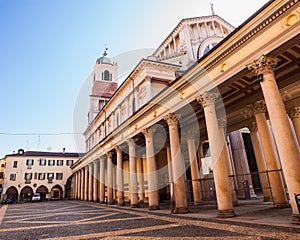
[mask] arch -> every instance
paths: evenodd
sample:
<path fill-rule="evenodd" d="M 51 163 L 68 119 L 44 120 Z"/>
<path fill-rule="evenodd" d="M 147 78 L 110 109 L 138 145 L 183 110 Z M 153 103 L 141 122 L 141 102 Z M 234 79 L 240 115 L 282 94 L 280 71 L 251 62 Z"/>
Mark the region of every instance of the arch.
<path fill-rule="evenodd" d="M 71 176 L 67 179 L 66 183 L 65 198 L 67 199 L 71 199 L 72 184 L 72 176 Z"/>
<path fill-rule="evenodd" d="M 24 186 L 26 187 L 22 188 L 20 195 L 20 200 L 23 201 L 31 201 L 31 200 L 33 193 L 33 189 L 29 186 Z"/>
<path fill-rule="evenodd" d="M 51 190 L 50 195 L 51 193 L 51 199 L 57 200 L 59 199 L 63 199 L 63 189 L 60 185 L 56 184 L 58 185 L 54 185 Z"/>
<path fill-rule="evenodd" d="M 10 187 L 6 190 L 6 198 L 9 199 L 7 198 L 11 198 L 15 201 L 13 202 L 17 202 L 18 198 L 18 189 L 17 191 L 16 187 L 12 186 Z"/>
<path fill-rule="evenodd" d="M 110 72 L 107 70 L 106 69 L 103 73 L 103 80 L 111 81 L 109 80 L 111 80 L 110 76 L 111 76 Z"/>
<path fill-rule="evenodd" d="M 41 200 L 46 200 L 49 193 L 49 191 L 47 187 L 43 185 L 39 186 L 36 190 L 36 193 L 40 193 L 41 197 Z"/>
<path fill-rule="evenodd" d="M 197 50 L 197 60 L 198 60 L 204 55 L 211 49 L 220 42 L 223 38 L 214 36 L 213 37 L 209 37 L 202 41 Z"/>

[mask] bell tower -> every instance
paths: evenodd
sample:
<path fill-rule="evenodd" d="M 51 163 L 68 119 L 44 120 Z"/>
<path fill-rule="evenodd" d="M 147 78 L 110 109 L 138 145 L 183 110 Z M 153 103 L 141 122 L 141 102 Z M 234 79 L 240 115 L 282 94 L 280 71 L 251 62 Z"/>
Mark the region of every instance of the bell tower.
<path fill-rule="evenodd" d="M 92 72 L 92 76 L 93 80 L 92 85 L 92 89 L 90 97 L 90 107 L 88 117 L 88 123 L 90 124 L 105 105 L 117 89 L 118 87 L 118 68 L 117 63 L 112 60 L 111 58 L 107 57 L 107 47 L 102 56 L 97 59 Z"/>

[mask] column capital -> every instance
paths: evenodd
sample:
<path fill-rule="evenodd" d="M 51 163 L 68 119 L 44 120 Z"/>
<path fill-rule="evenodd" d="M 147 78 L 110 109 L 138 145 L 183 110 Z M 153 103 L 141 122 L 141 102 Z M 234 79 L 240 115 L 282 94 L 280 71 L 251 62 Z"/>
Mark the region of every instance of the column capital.
<path fill-rule="evenodd" d="M 246 65 L 248 69 L 249 70 L 255 73 L 255 75 L 270 73 L 273 73 L 276 66 L 279 61 L 279 59 L 275 57 L 270 57 L 263 55 L 259 58 L 260 59 L 255 60 L 250 64 Z"/>
<path fill-rule="evenodd" d="M 213 92 L 204 92 L 203 94 L 198 97 L 196 97 L 197 102 L 201 104 L 203 108 L 208 107 L 206 106 L 214 105 L 218 97 L 218 94 Z"/>
<path fill-rule="evenodd" d="M 291 119 L 300 118 L 300 107 L 294 107 L 290 109 L 289 108 L 288 113 Z"/>
<path fill-rule="evenodd" d="M 153 138 L 153 134 L 155 133 L 155 128 L 146 128 L 142 130 L 142 132 L 146 139 L 147 138 Z"/>
<path fill-rule="evenodd" d="M 266 113 L 267 111 L 266 106 L 264 100 L 261 100 L 257 101 L 249 107 L 253 110 L 254 114 L 259 113 Z"/>
<path fill-rule="evenodd" d="M 113 153 L 109 151 L 109 152 L 106 153 L 106 157 L 109 159 L 111 159 L 113 154 Z"/>
<path fill-rule="evenodd" d="M 127 141 L 126 141 L 129 147 L 134 147 L 135 145 L 135 139 L 133 138 L 128 138 Z"/>
<path fill-rule="evenodd" d="M 117 146 L 114 148 L 117 153 L 122 153 L 122 147 L 118 146 Z"/>
<path fill-rule="evenodd" d="M 180 115 L 178 114 L 170 113 L 168 114 L 163 117 L 165 121 L 166 121 L 169 126 L 172 125 L 177 125 L 179 121 L 180 117 Z"/>
<path fill-rule="evenodd" d="M 258 130 L 257 123 L 256 122 L 252 122 L 250 123 L 249 123 L 247 127 L 248 127 L 249 131 L 252 133 L 253 132 L 257 132 Z"/>

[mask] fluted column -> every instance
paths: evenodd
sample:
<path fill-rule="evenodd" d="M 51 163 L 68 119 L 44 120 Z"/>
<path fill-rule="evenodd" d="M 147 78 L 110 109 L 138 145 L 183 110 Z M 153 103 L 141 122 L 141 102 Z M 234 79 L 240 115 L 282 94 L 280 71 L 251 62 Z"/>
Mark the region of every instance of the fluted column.
<path fill-rule="evenodd" d="M 113 196 L 113 169 L 112 156 L 112 152 L 108 152 L 107 154 L 106 152 L 107 160 L 107 192 L 107 196 L 108 204 L 110 204 L 110 205 L 114 203 Z"/>
<path fill-rule="evenodd" d="M 196 99 L 202 106 L 204 110 L 208 138 L 210 146 L 211 158 L 215 164 L 213 168 L 215 186 L 216 190 L 218 210 L 218 217 L 231 217 L 235 216 L 230 192 L 229 191 L 229 185 L 228 172 L 226 166 L 225 160 L 221 153 L 226 142 L 223 136 L 221 136 L 218 124 L 216 112 L 215 107 L 215 102 L 217 98 L 217 94 L 206 92 Z"/>
<path fill-rule="evenodd" d="M 98 182 L 99 176 L 98 161 L 100 160 L 95 160 L 93 163 L 94 166 L 93 171 L 93 200 L 94 202 L 98 202 Z"/>
<path fill-rule="evenodd" d="M 266 170 L 267 170 L 264 156 L 262 150 L 256 122 L 254 122 L 250 124 L 249 123 L 248 127 L 250 131 L 250 134 L 254 152 L 258 169 L 260 182 L 265 203 L 266 202 L 271 201 L 271 196 L 270 187 L 267 176 Z"/>
<path fill-rule="evenodd" d="M 88 171 L 89 175 L 88 180 L 88 201 L 93 201 L 93 163 L 90 163 L 88 166 Z"/>
<path fill-rule="evenodd" d="M 116 150 L 117 158 L 117 171 L 116 175 L 117 181 L 116 179 L 117 185 L 117 203 L 119 206 L 123 206 L 124 204 L 124 185 L 123 168 L 122 151 L 120 147 L 116 147 L 115 150 Z"/>
<path fill-rule="evenodd" d="M 129 150 L 129 162 L 130 180 L 130 199 L 131 207 L 136 208 L 134 207 L 139 207 L 138 196 L 137 174 L 136 161 L 135 144 L 133 140 L 132 139 L 128 139 L 127 144 L 128 142 Z"/>
<path fill-rule="evenodd" d="M 267 174 L 270 183 L 272 196 L 273 200 L 274 207 L 284 207 L 288 206 L 288 202 L 286 196 L 283 180 L 280 170 L 279 160 L 277 157 L 276 150 L 272 140 L 272 136 L 268 126 L 265 113 L 266 111 L 266 107 L 263 101 L 256 101 L 251 107 L 254 113 L 261 142 L 264 156 L 266 162 Z"/>
<path fill-rule="evenodd" d="M 84 169 L 84 201 L 88 201 L 88 166 L 85 166 Z"/>
<path fill-rule="evenodd" d="M 178 128 L 178 117 L 173 112 L 163 117 L 167 123 L 169 128 L 169 133 L 170 145 L 172 164 L 174 189 L 175 201 L 175 213 L 184 213 L 188 212 L 187 205 L 186 185 L 185 180 L 186 180 L 184 163 L 182 157 L 180 145 L 179 135 Z"/>
<path fill-rule="evenodd" d="M 154 144 L 153 139 L 153 135 L 155 131 L 155 129 L 151 128 L 147 128 L 142 131 L 145 137 L 146 149 L 146 159 L 147 157 L 146 163 L 147 161 L 148 187 L 149 207 L 150 210 L 155 210 L 159 209 L 159 200 L 158 189 L 157 180 L 158 182 L 157 175 L 157 169 L 155 155 Z"/>
<path fill-rule="evenodd" d="M 188 151 L 189 155 L 190 165 L 192 182 L 193 194 L 194 201 L 194 205 L 200 205 L 201 203 L 200 186 L 199 175 L 199 171 L 197 157 L 195 145 L 195 134 L 193 131 L 189 131 L 186 133 L 187 135 Z"/>
<path fill-rule="evenodd" d="M 105 195 L 105 161 L 104 163 L 105 159 L 104 156 L 101 156 L 100 159 L 100 165 L 99 169 L 100 173 L 99 176 L 100 174 L 99 180 L 100 178 L 100 187 L 99 192 L 100 190 L 99 197 L 99 201 L 100 203 L 104 203 Z"/>
<path fill-rule="evenodd" d="M 290 109 L 289 109 L 288 113 L 292 121 L 295 132 L 298 142 L 298 146 L 300 146 L 300 107 L 294 107 Z"/>
<path fill-rule="evenodd" d="M 300 214 L 294 197 L 294 193 L 300 193 L 300 155 L 298 146 L 293 136 L 282 98 L 278 88 L 274 74 L 274 70 L 279 60 L 280 59 L 274 58 L 263 56 L 247 67 L 257 75 L 261 74 L 262 80 L 260 83 L 266 104 L 274 134 L 275 141 L 277 146 L 285 178 L 289 193 L 293 213 L 295 218 L 294 220 L 300 222 Z"/>

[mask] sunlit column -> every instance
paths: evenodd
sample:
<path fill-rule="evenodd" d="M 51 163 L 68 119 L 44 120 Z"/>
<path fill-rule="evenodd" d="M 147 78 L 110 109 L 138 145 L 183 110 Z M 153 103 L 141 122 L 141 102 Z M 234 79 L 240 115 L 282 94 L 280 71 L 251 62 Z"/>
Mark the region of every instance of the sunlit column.
<path fill-rule="evenodd" d="M 130 180 L 130 197 L 131 207 L 136 208 L 134 207 L 139 207 L 138 196 L 137 176 L 136 171 L 137 173 L 136 165 L 136 161 L 135 144 L 133 140 L 132 139 L 128 139 L 127 141 L 129 148 L 129 162 Z"/>
<path fill-rule="evenodd" d="M 270 183 L 274 206 L 279 207 L 285 207 L 289 205 L 287 200 L 282 176 L 280 170 L 279 160 L 277 157 L 276 150 L 272 140 L 272 136 L 267 122 L 265 112 L 266 114 L 266 107 L 263 101 L 256 101 L 251 107 L 252 111 L 253 110 L 256 121 L 259 134 L 261 141 L 264 157 L 266 162 L 267 174 Z"/>
<path fill-rule="evenodd" d="M 112 156 L 112 152 L 108 152 L 107 154 L 106 152 L 107 160 L 107 192 L 107 196 L 108 204 L 110 204 L 110 205 L 114 203 L 113 196 L 113 169 Z"/>
<path fill-rule="evenodd" d="M 174 191 L 176 210 L 175 208 L 175 213 L 184 213 L 188 212 L 187 205 L 186 185 L 185 180 L 186 180 L 184 162 L 183 162 L 180 144 L 178 128 L 178 117 L 173 113 L 169 113 L 168 115 L 164 116 L 164 120 L 167 122 L 169 129 L 170 148 L 171 152 L 171 156 L 173 175 Z"/>
<path fill-rule="evenodd" d="M 300 193 L 300 155 L 298 146 L 293 136 L 282 98 L 275 79 L 274 70 L 279 60 L 278 58 L 267 57 L 263 55 L 257 60 L 248 66 L 249 70 L 254 71 L 256 75 L 260 75 L 261 79 L 260 83 L 268 111 L 274 135 L 275 140 L 278 150 L 286 182 L 288 189 L 294 217 L 294 221 L 300 223 L 300 214 L 294 197 L 294 193 Z"/>
<path fill-rule="evenodd" d="M 88 201 L 88 166 L 85 166 L 84 169 L 84 201 Z"/>
<path fill-rule="evenodd" d="M 217 98 L 217 94 L 213 93 L 206 92 L 196 99 L 202 106 L 204 110 L 207 131 L 210 148 L 211 156 L 212 160 L 215 164 L 213 168 L 215 186 L 216 190 L 217 197 L 218 213 L 218 217 L 232 217 L 236 215 L 234 211 L 231 197 L 229 185 L 228 172 L 226 166 L 226 161 L 224 157 L 222 157 L 222 152 L 224 148 L 224 144 L 226 143 L 224 136 L 220 134 L 215 107 L 215 103 Z"/>
<path fill-rule="evenodd" d="M 100 180 L 100 192 L 99 199 L 100 203 L 104 203 L 105 195 L 105 160 L 104 156 L 101 156 L 100 159 L 100 168 L 99 166 L 100 174 L 99 178 Z"/>
<path fill-rule="evenodd" d="M 145 194 L 144 189 L 144 180 L 143 163 L 143 158 L 139 157 L 140 158 L 136 158 L 137 166 L 137 174 L 138 188 L 138 192 L 139 202 L 143 203 L 144 201 L 144 192 Z"/>
<path fill-rule="evenodd" d="M 295 132 L 298 142 L 298 146 L 300 146 L 300 107 L 294 107 L 288 110 L 290 111 L 288 113 L 292 121 Z"/>
<path fill-rule="evenodd" d="M 80 187 L 81 185 L 80 194 L 80 200 L 82 200 L 83 202 L 84 198 L 84 184 L 85 186 L 84 181 L 84 175 L 85 171 L 84 173 L 84 167 L 80 170 L 81 174 L 81 182 Z"/>
<path fill-rule="evenodd" d="M 88 166 L 89 177 L 88 178 L 88 201 L 93 201 L 93 163 L 90 163 Z"/>
<path fill-rule="evenodd" d="M 116 176 L 117 180 L 116 179 L 117 185 L 117 202 L 119 206 L 123 206 L 124 204 L 124 185 L 123 168 L 122 150 L 121 148 L 117 146 L 115 149 L 116 150 L 117 158 L 117 172 Z"/>
<path fill-rule="evenodd" d="M 94 167 L 93 170 L 93 200 L 94 202 L 98 202 L 98 183 L 99 175 L 98 162 L 99 160 L 98 159 L 93 162 Z"/>
<path fill-rule="evenodd" d="M 147 128 L 142 131 L 145 137 L 146 151 L 146 159 L 147 157 L 146 163 L 147 161 L 148 187 L 149 207 L 150 210 L 155 210 L 159 209 L 159 200 L 158 189 L 157 180 L 158 182 L 157 175 L 157 168 L 156 163 L 154 146 L 153 137 L 155 130 L 154 128 Z"/>
<path fill-rule="evenodd" d="M 189 155 L 190 165 L 192 182 L 193 194 L 194 201 L 194 205 L 200 205 L 201 203 L 200 187 L 199 174 L 199 169 L 198 164 L 196 151 L 195 144 L 195 135 L 194 131 L 189 131 L 186 133 L 187 135 L 188 151 Z"/>

